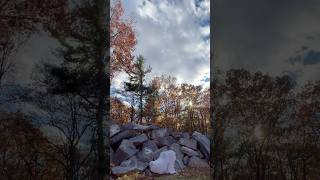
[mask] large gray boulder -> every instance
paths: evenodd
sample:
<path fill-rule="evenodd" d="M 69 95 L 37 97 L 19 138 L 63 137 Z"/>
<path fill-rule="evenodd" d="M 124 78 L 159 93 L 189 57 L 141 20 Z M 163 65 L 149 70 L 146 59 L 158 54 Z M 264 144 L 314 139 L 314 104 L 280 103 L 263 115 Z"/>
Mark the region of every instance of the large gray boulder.
<path fill-rule="evenodd" d="M 158 147 L 169 146 L 177 141 L 171 136 L 164 136 L 166 137 L 162 137 L 155 140 L 156 142 Z"/>
<path fill-rule="evenodd" d="M 176 171 L 181 171 L 186 167 L 183 162 L 182 160 L 178 160 L 176 159 L 174 167 L 175 167 Z"/>
<path fill-rule="evenodd" d="M 165 146 L 159 149 L 154 152 L 154 156 L 153 159 L 155 160 L 159 158 L 161 152 L 167 151 L 169 149 L 167 148 L 169 147 Z"/>
<path fill-rule="evenodd" d="M 109 129 L 110 131 L 110 137 L 111 137 L 120 132 L 121 130 L 120 126 L 118 124 L 114 123 L 110 123 Z"/>
<path fill-rule="evenodd" d="M 132 123 L 128 123 L 122 126 L 122 130 L 132 130 L 143 131 L 147 131 L 155 129 L 158 129 L 159 127 L 155 125 L 143 125 Z"/>
<path fill-rule="evenodd" d="M 183 161 L 184 164 L 187 165 L 189 160 L 189 156 L 185 155 L 187 156 L 184 156 Z"/>
<path fill-rule="evenodd" d="M 175 151 L 177 159 L 182 159 L 184 155 L 183 154 L 181 150 L 181 146 L 179 144 L 175 143 L 174 143 L 168 148 L 171 150 Z"/>
<path fill-rule="evenodd" d="M 208 161 L 210 158 L 210 141 L 208 137 L 198 132 L 194 132 L 192 135 L 192 137 L 199 143 L 197 143 L 199 147 L 199 149 L 206 158 Z"/>
<path fill-rule="evenodd" d="M 151 139 L 156 139 L 164 137 L 169 135 L 169 130 L 166 128 L 159 128 L 161 129 L 156 129 L 152 130 L 151 135 Z"/>
<path fill-rule="evenodd" d="M 144 143 L 143 144 L 143 148 L 147 147 L 151 149 L 153 151 L 159 150 L 158 149 L 158 148 L 155 142 L 156 141 L 149 140 Z"/>
<path fill-rule="evenodd" d="M 110 149 L 110 157 L 111 163 L 113 161 L 114 151 L 111 147 Z"/>
<path fill-rule="evenodd" d="M 183 153 L 188 155 L 189 156 L 200 156 L 198 152 L 187 147 L 183 146 L 182 145 L 181 150 Z"/>
<path fill-rule="evenodd" d="M 173 143 L 169 148 L 169 149 L 174 151 L 176 154 L 176 158 L 175 169 L 179 171 L 185 168 L 183 161 L 183 156 L 184 156 L 181 150 L 181 146 L 179 144 L 175 143 Z"/>
<path fill-rule="evenodd" d="M 189 138 L 181 138 L 178 142 L 180 145 L 185 146 L 194 150 L 197 150 L 197 141 L 193 139 Z"/>
<path fill-rule="evenodd" d="M 114 164 L 118 165 L 123 161 L 128 159 L 134 155 L 138 152 L 138 148 L 137 150 L 133 143 L 128 140 L 123 140 L 120 145 L 113 157 L 113 160 Z"/>
<path fill-rule="evenodd" d="M 136 146 L 140 145 L 147 141 L 148 139 L 147 135 L 145 134 L 140 134 L 140 135 L 130 138 L 129 141 L 130 141 Z"/>
<path fill-rule="evenodd" d="M 112 145 L 121 141 L 121 140 L 131 138 L 137 135 L 138 133 L 137 131 L 133 130 L 127 130 L 123 131 L 117 134 L 112 137 L 111 136 L 110 143 Z"/>
<path fill-rule="evenodd" d="M 189 139 L 190 138 L 190 134 L 187 132 L 172 132 L 172 136 L 176 139 L 185 138 Z"/>
<path fill-rule="evenodd" d="M 206 160 L 202 159 L 198 158 L 200 157 L 192 156 L 188 161 L 188 165 L 189 167 L 198 168 L 210 168 L 210 167 Z"/>
<path fill-rule="evenodd" d="M 142 171 L 146 169 L 148 165 L 149 164 L 141 162 L 134 156 L 128 160 L 124 161 L 118 166 L 111 168 L 112 174 L 117 175 L 115 176 L 120 176 L 126 174 L 130 172 L 138 171 Z"/>
<path fill-rule="evenodd" d="M 148 163 L 153 160 L 154 152 L 153 150 L 147 147 L 145 147 L 138 153 L 137 157 L 140 161 Z"/>

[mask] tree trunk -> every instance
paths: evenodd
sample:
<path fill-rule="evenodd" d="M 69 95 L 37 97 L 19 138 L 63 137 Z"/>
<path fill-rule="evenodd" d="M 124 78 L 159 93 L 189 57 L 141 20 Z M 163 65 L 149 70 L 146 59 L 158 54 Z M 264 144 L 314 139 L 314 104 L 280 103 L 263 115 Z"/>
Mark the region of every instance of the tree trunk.
<path fill-rule="evenodd" d="M 143 97 L 142 96 L 143 96 L 142 92 L 140 92 L 140 124 L 142 124 L 142 117 L 143 117 L 143 109 L 142 109 L 143 108 L 143 104 L 142 103 L 144 103 L 142 101 L 143 100 Z M 141 90 L 142 91 L 142 90 Z"/>
<path fill-rule="evenodd" d="M 140 100 L 140 105 L 139 103 L 140 107 L 140 118 L 139 116 L 140 120 L 140 124 L 142 124 L 143 111 L 142 107 L 143 109 L 143 75 L 140 75 L 140 81 L 139 79 L 140 83 L 139 82 L 140 86 L 140 98 L 139 96 Z"/>
<path fill-rule="evenodd" d="M 96 61 L 99 71 L 98 84 L 99 82 L 98 97 L 98 107 L 96 116 L 97 126 L 97 152 L 98 150 L 97 179 L 102 180 L 107 179 L 109 174 L 107 166 L 109 166 L 109 159 L 105 151 L 110 149 L 105 147 L 105 141 L 108 140 L 109 132 L 107 132 L 107 137 L 105 137 L 104 132 L 105 127 L 103 122 L 109 120 L 109 115 L 107 109 L 110 106 L 109 99 L 107 99 L 107 95 L 109 95 L 110 91 L 109 87 L 110 85 L 110 55 L 108 51 L 109 47 L 109 38 L 108 34 L 109 34 L 107 22 L 110 22 L 109 12 L 110 2 L 105 0 L 96 0 L 97 16 L 98 44 L 97 43 L 98 52 Z M 108 145 L 108 141 L 106 144 Z"/>

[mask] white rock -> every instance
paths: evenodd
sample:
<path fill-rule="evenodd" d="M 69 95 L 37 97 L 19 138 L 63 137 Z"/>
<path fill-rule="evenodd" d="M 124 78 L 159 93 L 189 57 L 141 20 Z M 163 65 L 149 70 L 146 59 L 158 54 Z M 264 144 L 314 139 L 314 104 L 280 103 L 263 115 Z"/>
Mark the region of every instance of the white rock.
<path fill-rule="evenodd" d="M 168 151 L 161 152 L 159 157 L 157 160 L 153 161 L 152 160 L 149 164 L 150 171 L 154 172 L 152 173 L 163 174 L 172 174 L 176 173 L 175 166 L 176 157 L 176 153 L 172 150 L 168 150 Z"/>

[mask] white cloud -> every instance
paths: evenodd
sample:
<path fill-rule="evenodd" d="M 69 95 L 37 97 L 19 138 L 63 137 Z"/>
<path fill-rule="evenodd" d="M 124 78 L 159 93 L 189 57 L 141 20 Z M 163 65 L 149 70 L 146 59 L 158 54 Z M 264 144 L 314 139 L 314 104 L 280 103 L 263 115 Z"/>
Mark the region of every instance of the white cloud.
<path fill-rule="evenodd" d="M 152 73 L 158 75 L 165 74 L 174 76 L 178 78 L 180 82 L 184 82 L 196 84 L 201 79 L 209 72 L 210 62 L 209 58 L 210 50 L 210 43 L 208 39 L 210 32 L 209 23 L 200 25 L 202 21 L 209 18 L 209 1 L 203 0 L 196 4 L 196 0 L 186 0 L 182 1 L 168 0 L 123 0 L 124 7 L 126 16 L 134 17 L 135 21 L 134 27 L 136 32 L 138 44 L 137 43 L 135 54 L 142 54 L 146 59 L 146 63 L 153 68 Z"/>

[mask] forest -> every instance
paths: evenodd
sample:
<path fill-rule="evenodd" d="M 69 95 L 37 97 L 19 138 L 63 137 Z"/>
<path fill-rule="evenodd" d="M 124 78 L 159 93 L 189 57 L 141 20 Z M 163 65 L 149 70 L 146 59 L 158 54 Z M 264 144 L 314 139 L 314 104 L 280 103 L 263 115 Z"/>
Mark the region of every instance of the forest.
<path fill-rule="evenodd" d="M 273 77 L 269 75 L 258 72 L 253 73 L 243 69 L 232 69 L 224 73 L 218 71 L 215 79 L 211 85 L 211 103 L 211 107 L 215 117 L 212 121 L 213 131 L 212 138 L 214 143 L 211 143 L 213 168 L 212 174 L 215 179 L 290 179 L 294 180 L 307 179 L 318 179 L 320 175 L 318 170 L 320 166 L 319 162 L 320 124 L 319 120 L 320 116 L 319 112 L 320 106 L 320 81 L 310 82 L 306 84 L 298 84 L 292 76 L 286 75 Z"/>
<path fill-rule="evenodd" d="M 1 0 L 0 5 L 0 179 L 9 180 L 81 180 L 88 179 L 101 180 L 114 178 L 125 171 L 132 173 L 141 168 L 148 177 L 154 177 L 144 164 L 140 167 L 137 159 L 144 159 L 147 163 L 156 161 L 162 152 L 175 151 L 177 160 L 174 165 L 182 169 L 187 165 L 204 168 L 206 173 L 205 178 L 224 180 L 248 179 L 261 180 L 313 180 L 320 179 L 320 109 L 320 81 L 311 81 L 305 84 L 298 83 L 295 78 L 288 75 L 273 76 L 259 71 L 251 71 L 244 69 L 230 69 L 223 71 L 215 71 L 210 78 L 210 88 L 187 83 L 178 83 L 177 78 L 166 74 L 155 76 L 150 76 L 154 69 L 148 66 L 143 54 L 139 56 L 133 55 L 138 42 L 134 27 L 134 19 L 124 18 L 124 8 L 121 1 L 93 0 L 68 1 L 62 0 Z M 18 53 L 34 35 L 44 34 L 56 43 L 58 47 L 47 50 L 51 53 L 38 59 L 27 59 L 28 52 L 22 56 L 23 61 L 34 65 L 29 81 L 15 79 L 19 68 L 27 68 L 17 65 Z M 123 82 L 123 90 L 112 91 L 111 86 L 120 73 L 126 73 L 128 78 Z M 192 169 L 191 180 L 198 176 L 199 171 Z M 132 162 L 136 163 L 132 170 L 125 166 Z M 43 46 L 50 46 L 45 42 Z"/>

